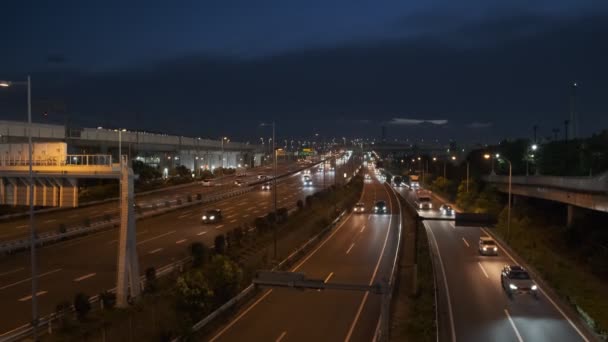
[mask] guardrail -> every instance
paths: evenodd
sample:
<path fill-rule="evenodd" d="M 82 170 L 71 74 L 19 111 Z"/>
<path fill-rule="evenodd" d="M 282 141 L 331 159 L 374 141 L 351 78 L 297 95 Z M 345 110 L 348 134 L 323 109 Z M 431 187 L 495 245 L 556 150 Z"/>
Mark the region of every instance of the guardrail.
<path fill-rule="evenodd" d="M 149 206 L 141 207 L 136 207 L 136 220 L 159 215 L 186 207 L 213 202 L 240 195 L 254 190 L 257 185 L 271 181 L 275 178 L 271 178 L 268 180 L 261 180 L 250 183 L 245 187 L 223 193 L 205 196 L 200 199 L 193 198 L 192 194 L 187 195 L 184 199 L 180 199 L 168 201 L 161 201 Z M 97 222 L 75 227 L 67 228 L 65 232 L 47 232 L 39 234 L 37 240 L 36 245 L 41 246 L 71 238 L 88 234 L 117 226 L 120 222 L 120 218 L 110 218 Z M 0 243 L 0 254 L 11 254 L 18 251 L 30 249 L 30 239 L 19 239 Z M 287 177 L 308 168 L 313 167 L 322 162 L 321 162 L 280 175 L 276 177 L 277 182 L 281 182 Z M 188 202 L 188 198 L 193 199 Z M 198 197 L 199 194 L 193 195 Z"/>
<path fill-rule="evenodd" d="M 33 328 L 30 324 L 26 324 L 13 330 L 0 335 L 0 342 L 9 342 L 20 341 L 25 339 L 32 334 Z M 53 322 L 59 319 L 64 315 L 74 313 L 75 309 L 72 304 L 69 308 L 69 313 L 65 313 L 59 314 L 54 312 L 46 316 L 40 318 L 38 328 L 42 334 L 46 329 L 47 334 L 52 334 L 53 330 Z M 187 256 L 186 258 L 176 261 L 161 267 L 156 270 L 156 277 L 162 277 L 172 273 L 176 270 L 182 270 L 185 265 L 191 262 L 192 258 Z M 102 303 L 99 295 L 95 295 L 90 297 L 89 298 L 89 303 L 92 304 L 100 303 L 100 309 L 102 309 Z M 145 274 L 140 277 L 140 288 L 145 290 L 146 282 Z M 115 287 L 106 292 L 115 293 L 116 291 Z"/>
<path fill-rule="evenodd" d="M 387 293 L 382 299 L 380 315 L 374 336 L 373 341 L 388 341 L 390 336 L 390 317 L 392 297 L 395 287 L 395 280 L 398 270 L 397 265 L 400 258 L 400 253 L 402 237 L 402 228 L 403 220 L 402 207 L 400 201 L 399 196 L 389 183 L 385 182 L 385 183 L 391 190 L 399 202 L 399 218 L 400 220 L 398 228 L 397 245 L 395 257 L 394 257 L 388 284 L 389 289 Z"/>
<path fill-rule="evenodd" d="M 235 305 L 239 304 L 246 298 L 253 294 L 256 288 L 254 284 L 252 283 L 234 297 L 200 321 L 193 325 L 192 330 L 194 331 L 198 331 L 202 329 L 218 317 L 232 309 Z M 272 269 L 274 271 L 282 269 L 288 265 L 291 265 L 296 258 L 300 257 L 309 249 L 311 245 L 319 240 L 339 223 L 347 213 L 345 209 L 328 226 L 314 236 L 279 263 Z M 181 339 L 177 338 L 172 341 L 175 342 L 179 341 Z"/>
<path fill-rule="evenodd" d="M 568 177 L 546 176 L 513 176 L 511 180 L 512 184 L 530 186 L 540 186 L 584 192 L 600 193 L 604 193 L 608 192 L 608 172 L 605 173 L 594 177 Z M 488 175 L 481 178 L 485 181 L 492 183 L 508 183 L 508 176 L 500 175 Z"/>
<path fill-rule="evenodd" d="M 144 207 L 138 210 L 144 209 L 145 213 L 136 213 L 136 219 L 140 219 L 160 215 L 168 212 L 195 205 L 214 202 L 243 194 L 254 190 L 254 187 L 247 187 L 223 193 L 204 197 L 190 201 L 176 200 L 161 202 L 151 206 Z M 36 246 L 43 246 L 55 242 L 78 236 L 86 235 L 95 232 L 116 227 L 120 222 L 120 218 L 114 218 L 93 223 L 86 225 L 69 228 L 64 232 L 48 232 L 38 235 Z M 21 239 L 5 242 L 0 245 L 0 254 L 11 254 L 17 251 L 30 249 L 30 239 Z"/>

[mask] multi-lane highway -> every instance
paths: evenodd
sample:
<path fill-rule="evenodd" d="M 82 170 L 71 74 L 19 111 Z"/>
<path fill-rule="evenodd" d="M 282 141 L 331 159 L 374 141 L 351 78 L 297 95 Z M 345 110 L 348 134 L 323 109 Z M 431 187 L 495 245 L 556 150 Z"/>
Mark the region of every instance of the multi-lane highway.
<path fill-rule="evenodd" d="M 160 216 L 145 219 L 137 221 L 137 244 L 141 274 L 147 268 L 153 266 L 158 268 L 187 256 L 187 247 L 191 242 L 200 241 L 210 246 L 215 236 L 244 223 L 252 221 L 255 217 L 263 215 L 272 210 L 272 192 L 257 189 L 240 196 L 204 206 L 199 205 L 174 211 Z M 115 286 L 118 230 L 111 230 L 48 246 L 39 249 L 39 303 L 41 316 L 49 314 L 62 299 L 71 300 L 76 292 L 81 291 L 92 296 Z M 0 316 L 0 335 L 29 321 L 31 308 L 29 262 L 28 253 L 21 253 L 0 259 L 0 302 L 4 305 Z M 313 186 L 304 188 L 300 174 L 295 174 L 280 182 L 278 188 L 278 207 L 294 207 L 298 199 L 302 199 L 320 189 L 323 183 L 323 173 L 312 171 Z M 213 225 L 205 225 L 201 223 L 202 212 L 210 208 L 221 208 L 224 216 L 223 221 Z M 325 174 L 327 187 L 334 183 L 333 171 Z"/>
<path fill-rule="evenodd" d="M 529 295 L 519 295 L 510 299 L 501 287 L 500 278 L 502 267 L 506 264 L 522 264 L 521 259 L 507 251 L 499 244 L 498 256 L 481 256 L 478 251 L 478 241 L 481 236 L 489 236 L 486 228 L 454 226 L 454 222 L 444 221 L 425 221 L 424 224 L 430 240 L 437 246 L 440 264 L 434 269 L 438 274 L 438 279 L 447 279 L 446 284 L 439 284 L 439 295 L 446 299 L 448 315 L 447 324 L 443 328 L 449 330 L 445 333 L 454 341 L 581 341 L 595 340 L 587 330 L 578 323 L 578 318 L 570 316 L 569 311 L 560 306 L 557 300 L 549 297 L 541 287 L 538 300 Z M 436 217 L 441 216 L 436 210 L 420 210 L 419 215 Z M 402 195 L 412 201 L 414 194 L 406 188 L 398 188 Z M 438 208 L 441 203 L 434 202 L 434 208 Z"/>
<path fill-rule="evenodd" d="M 276 288 L 266 290 L 250 305 L 245 308 L 232 320 L 209 337 L 213 341 L 371 341 L 377 327 L 381 304 L 381 295 L 370 292 L 358 292 L 342 290 L 302 291 L 288 289 Z M 361 201 L 365 203 L 367 212 L 362 214 L 351 214 L 324 240 L 309 254 L 293 267 L 292 271 L 303 272 L 310 278 L 323 279 L 329 283 L 368 285 L 386 278 L 390 275 L 391 263 L 396 249 L 397 239 L 397 229 L 400 218 L 399 204 L 395 196 L 388 187 L 375 180 L 365 184 Z M 385 200 L 390 210 L 389 214 L 373 214 L 369 212 L 377 200 Z"/>
<path fill-rule="evenodd" d="M 118 218 L 119 208 L 117 200 L 94 205 L 76 208 L 35 214 L 35 222 L 38 233 L 58 230 L 61 223 L 69 227 L 83 225 L 85 218 L 93 222 L 102 220 L 108 215 Z M 136 204 L 144 209 L 150 206 L 168 201 L 179 199 L 185 200 L 187 195 L 195 195 L 199 193 L 205 195 L 223 192 L 235 187 L 233 183 L 237 176 L 231 175 L 214 182 L 212 187 L 204 187 L 198 182 L 185 186 L 173 187 L 151 193 L 136 196 Z M 27 217 L 12 219 L 0 220 L 0 241 L 5 241 L 29 237 L 29 226 Z M 257 174 L 272 176 L 274 168 L 265 166 L 248 169 L 246 177 L 238 178 L 246 182 L 257 181 Z M 278 165 L 277 172 L 280 175 L 304 166 L 293 163 L 282 163 Z"/>

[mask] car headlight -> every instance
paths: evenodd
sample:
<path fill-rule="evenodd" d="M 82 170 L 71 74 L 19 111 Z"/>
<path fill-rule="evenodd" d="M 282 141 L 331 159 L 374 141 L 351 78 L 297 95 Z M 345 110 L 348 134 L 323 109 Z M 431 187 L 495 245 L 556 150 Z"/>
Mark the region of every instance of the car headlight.
<path fill-rule="evenodd" d="M 481 248 L 485 251 L 487 250 L 487 247 L 485 247 Z"/>
<path fill-rule="evenodd" d="M 374 210 L 378 211 L 379 208 L 377 206 L 373 208 L 375 209 Z"/>
<path fill-rule="evenodd" d="M 509 288 L 513 290 L 517 290 L 517 286 L 513 284 L 509 284 Z"/>
<path fill-rule="evenodd" d="M 210 219 L 213 220 L 215 219 L 215 216 L 212 215 L 211 217 L 210 215 Z"/>
<path fill-rule="evenodd" d="M 534 292 L 535 291 L 538 289 L 537 285 L 532 285 L 531 288 Z"/>
<path fill-rule="evenodd" d="M 201 219 L 206 220 L 207 218 L 207 216 L 205 215 L 201 217 L 203 218 Z"/>
<path fill-rule="evenodd" d="M 492 249 L 496 252 L 497 251 L 497 247 L 495 247 Z"/>

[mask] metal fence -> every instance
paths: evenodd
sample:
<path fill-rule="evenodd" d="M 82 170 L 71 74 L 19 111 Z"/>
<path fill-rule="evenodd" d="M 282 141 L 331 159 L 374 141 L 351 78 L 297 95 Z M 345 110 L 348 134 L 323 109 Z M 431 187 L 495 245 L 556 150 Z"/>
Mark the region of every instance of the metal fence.
<path fill-rule="evenodd" d="M 32 166 L 56 166 L 60 167 L 67 166 L 111 166 L 112 162 L 112 158 L 111 155 L 66 155 L 65 158 L 50 157 L 42 159 L 32 159 Z M 6 167 L 15 166 L 29 166 L 29 158 L 25 158 L 6 156 L 2 156 L 0 159 L 0 166 Z"/>

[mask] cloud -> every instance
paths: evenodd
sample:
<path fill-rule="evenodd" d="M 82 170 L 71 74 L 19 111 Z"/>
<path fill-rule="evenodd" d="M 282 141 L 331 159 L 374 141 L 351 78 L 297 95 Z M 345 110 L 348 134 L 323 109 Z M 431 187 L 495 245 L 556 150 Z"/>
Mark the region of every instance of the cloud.
<path fill-rule="evenodd" d="M 448 123 L 448 120 L 442 119 L 423 120 L 421 119 L 399 118 L 392 118 L 388 123 L 388 124 L 395 125 L 418 125 L 426 123 L 429 123 L 435 125 L 444 125 Z"/>
<path fill-rule="evenodd" d="M 493 123 L 491 122 L 479 122 L 475 121 L 466 125 L 468 126 L 466 127 L 475 129 L 482 128 L 487 128 L 493 126 Z"/>

